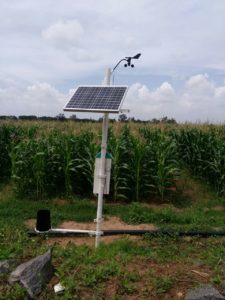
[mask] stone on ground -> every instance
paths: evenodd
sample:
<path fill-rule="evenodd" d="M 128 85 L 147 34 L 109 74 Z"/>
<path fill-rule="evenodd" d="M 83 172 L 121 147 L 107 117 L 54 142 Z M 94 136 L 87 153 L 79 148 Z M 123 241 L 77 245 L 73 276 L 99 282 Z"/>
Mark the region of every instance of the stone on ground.
<path fill-rule="evenodd" d="M 53 267 L 51 262 L 52 254 L 50 249 L 44 254 L 34 258 L 29 261 L 18 266 L 10 275 L 9 279 L 9 283 L 12 284 L 19 282 L 27 291 L 30 297 L 33 299 L 39 294 L 40 294 L 44 286 L 51 278 L 53 274 Z"/>
<path fill-rule="evenodd" d="M 203 287 L 192 289 L 188 291 L 185 297 L 185 300 L 220 300 L 225 299 L 225 297 L 220 294 L 218 290 L 211 286 L 207 286 Z"/>
<path fill-rule="evenodd" d="M 0 261 L 0 275 L 3 274 L 7 274 L 11 272 L 18 264 L 17 260 L 11 259 L 8 260 Z"/>

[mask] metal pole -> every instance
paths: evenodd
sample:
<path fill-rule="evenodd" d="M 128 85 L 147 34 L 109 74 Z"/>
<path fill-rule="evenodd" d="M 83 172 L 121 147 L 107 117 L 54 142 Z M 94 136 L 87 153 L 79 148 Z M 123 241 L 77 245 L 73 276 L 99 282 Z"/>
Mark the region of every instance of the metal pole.
<path fill-rule="evenodd" d="M 104 190 L 106 182 L 106 172 L 105 170 L 106 160 L 107 145 L 108 131 L 109 113 L 104 113 L 103 117 L 102 132 L 101 154 L 100 170 L 99 175 L 99 179 L 100 185 L 99 183 L 98 202 L 97 212 L 96 223 L 96 236 L 95 247 L 97 248 L 99 245 L 101 238 L 101 233 L 102 235 L 101 228 L 101 224 L 103 220 L 102 216 L 103 204 L 103 198 Z M 107 68 L 106 72 L 105 83 L 110 86 L 111 78 L 111 70 Z"/>

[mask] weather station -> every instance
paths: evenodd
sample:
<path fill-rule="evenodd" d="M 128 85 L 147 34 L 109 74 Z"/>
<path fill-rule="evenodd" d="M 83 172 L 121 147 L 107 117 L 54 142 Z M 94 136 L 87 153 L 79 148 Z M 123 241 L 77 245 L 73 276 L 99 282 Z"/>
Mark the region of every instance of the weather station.
<path fill-rule="evenodd" d="M 143 235 L 147 234 L 152 235 L 169 235 L 174 234 L 177 236 L 199 236 L 203 237 L 216 236 L 224 236 L 224 231 L 181 230 L 177 231 L 160 229 L 112 229 L 108 230 L 102 229 L 103 218 L 102 214 L 103 210 L 103 198 L 104 194 L 109 194 L 111 166 L 111 155 L 107 151 L 108 127 L 110 113 L 120 113 L 122 110 L 122 105 L 127 93 L 128 87 L 126 86 L 117 86 L 111 85 L 111 79 L 116 69 L 121 62 L 125 61 L 124 67 L 129 67 L 133 68 L 132 59 L 138 59 L 141 55 L 140 53 L 132 57 L 126 57 L 118 62 L 112 70 L 108 68 L 105 75 L 103 85 L 95 86 L 78 86 L 73 96 L 63 108 L 64 111 L 73 112 L 86 112 L 103 113 L 102 133 L 101 152 L 96 155 L 94 176 L 93 189 L 93 193 L 98 195 L 96 219 L 94 221 L 96 222 L 96 226 L 95 230 L 68 229 L 54 228 L 51 227 L 50 212 L 49 210 L 38 210 L 37 217 L 36 228 L 28 232 L 29 236 L 41 235 L 66 237 L 71 236 L 87 236 L 87 235 L 95 237 L 95 247 L 97 248 L 101 241 L 101 236 L 105 236 L 122 234 L 137 235 Z"/>
<path fill-rule="evenodd" d="M 82 86 L 78 87 L 73 96 L 64 108 L 64 111 L 68 111 L 73 112 L 77 111 L 90 112 L 103 112 L 102 137 L 100 160 L 97 156 L 95 163 L 94 190 L 93 193 L 98 194 L 97 215 L 95 220 L 96 224 L 96 241 L 95 246 L 98 247 L 102 233 L 101 229 L 101 225 L 103 221 L 102 215 L 103 205 L 103 194 L 109 194 L 110 177 L 111 161 L 111 157 L 107 158 L 107 143 L 108 133 L 109 113 L 117 113 L 121 112 L 121 107 L 126 95 L 128 88 L 127 86 L 111 86 L 111 79 L 114 72 L 121 62 L 125 61 L 124 67 L 134 67 L 134 64 L 131 63 L 133 59 L 139 59 L 142 54 L 139 53 L 132 57 L 125 57 L 118 62 L 112 70 L 108 68 L 105 75 L 103 86 Z"/>
<path fill-rule="evenodd" d="M 88 234 L 96 237 L 95 246 L 98 247 L 101 240 L 101 236 L 105 233 L 101 230 L 103 219 L 102 215 L 103 207 L 103 194 L 109 194 L 111 165 L 111 155 L 107 151 L 108 128 L 109 120 L 109 113 L 116 113 L 125 112 L 122 109 L 122 105 L 127 93 L 128 87 L 126 86 L 121 86 L 111 85 L 112 77 L 116 69 L 120 64 L 120 63 L 125 61 L 124 67 L 135 67 L 131 60 L 140 58 L 141 52 L 131 57 L 125 57 L 118 62 L 112 70 L 109 67 L 106 71 L 103 83 L 103 85 L 83 86 L 78 86 L 73 96 L 63 108 L 64 112 L 84 112 L 103 113 L 102 133 L 101 152 L 96 155 L 93 188 L 93 193 L 98 195 L 97 209 L 97 213 L 95 221 L 96 223 L 96 230 L 57 229 L 51 228 L 50 216 L 48 211 L 39 211 L 39 215 L 37 215 L 37 225 L 35 230 L 37 234 L 43 232 L 50 234 L 59 234 L 63 235 L 72 234 Z"/>

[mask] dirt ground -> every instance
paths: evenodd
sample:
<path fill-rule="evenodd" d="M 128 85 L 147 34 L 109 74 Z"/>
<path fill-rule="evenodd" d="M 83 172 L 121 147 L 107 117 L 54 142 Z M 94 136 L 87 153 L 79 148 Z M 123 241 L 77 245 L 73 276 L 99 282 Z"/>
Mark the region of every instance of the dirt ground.
<path fill-rule="evenodd" d="M 180 300 L 185 299 L 185 295 L 189 289 L 197 285 L 202 285 L 209 284 L 211 279 L 213 276 L 213 269 L 205 264 L 198 264 L 195 260 L 188 262 L 190 263 L 179 261 L 180 262 L 159 263 L 153 259 L 145 260 L 138 259 L 138 262 L 135 258 L 126 265 L 130 272 L 137 272 L 142 280 L 140 280 L 135 283 L 138 291 L 146 291 L 146 296 L 142 299 L 149 299 L 166 300 L 175 299 Z M 120 218 L 113 216 L 107 216 L 103 222 L 102 227 L 103 230 L 117 229 L 132 229 L 155 230 L 158 228 L 153 224 L 148 224 L 130 225 L 123 222 Z M 77 245 L 86 245 L 94 247 L 95 245 L 95 237 L 88 236 L 86 237 L 50 237 L 42 242 L 51 246 L 57 244 L 64 247 L 71 242 Z M 155 292 L 155 288 L 153 288 L 154 278 L 172 278 L 176 281 L 166 293 L 158 294 Z M 67 229 L 95 230 L 96 223 L 92 222 L 84 223 L 72 221 L 66 221 L 58 226 L 58 228 Z M 124 238 L 144 243 L 142 236 L 122 235 L 117 235 L 115 236 L 103 236 L 101 241 L 104 243 L 109 243 L 119 239 L 124 239 Z M 112 295 L 116 294 L 121 284 L 115 277 L 107 282 L 106 295 L 106 299 L 111 299 Z M 136 292 L 129 295 L 126 294 L 120 298 L 124 300 L 130 299 L 135 300 L 140 299 L 140 294 Z M 32 230 L 36 224 L 36 219 L 30 219 L 25 221 L 26 226 Z M 51 290 L 58 281 L 58 278 L 54 276 L 48 285 Z M 85 293 L 85 289 L 82 291 L 83 299 L 89 299 L 90 295 L 90 291 L 86 290 L 87 296 Z M 187 246 L 191 244 L 192 240 L 187 238 Z M 43 300 L 45 299 L 39 296 L 38 300 Z M 152 272 L 152 278 L 148 276 Z"/>
<path fill-rule="evenodd" d="M 133 229 L 154 230 L 158 228 L 152 224 L 147 224 L 131 225 L 124 223 L 119 217 L 113 216 L 109 216 L 111 217 L 106 217 L 102 224 L 102 230 L 113 230 L 126 229 L 130 230 Z M 85 237 L 51 237 L 45 241 L 49 245 L 58 244 L 62 246 L 66 246 L 69 242 L 73 242 L 77 245 L 82 245 L 95 246 L 95 236 L 89 236 Z M 97 225 L 93 222 L 84 223 L 72 221 L 66 221 L 60 224 L 58 228 L 65 229 L 70 229 L 91 230 L 95 230 Z M 102 236 L 101 242 L 108 243 L 124 238 L 134 240 L 141 240 L 141 236 L 121 235 L 116 235 L 114 236 Z M 36 223 L 36 219 L 29 219 L 25 221 L 26 226 L 30 229 L 35 228 Z"/>

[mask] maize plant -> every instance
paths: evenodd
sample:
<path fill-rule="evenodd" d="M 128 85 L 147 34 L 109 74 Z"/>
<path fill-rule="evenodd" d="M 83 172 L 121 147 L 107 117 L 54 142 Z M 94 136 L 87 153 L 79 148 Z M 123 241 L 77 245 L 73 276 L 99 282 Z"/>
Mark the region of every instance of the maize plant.
<path fill-rule="evenodd" d="M 91 195 L 93 188 L 93 179 L 94 171 L 95 157 L 100 147 L 96 145 L 93 140 L 95 135 L 91 132 L 86 131 L 81 133 L 77 136 L 76 143 L 76 148 L 73 153 L 74 165 L 74 170 L 72 178 L 73 182 L 73 192 L 77 194 L 84 195 Z"/>
<path fill-rule="evenodd" d="M 87 196 L 92 195 L 95 157 L 100 150 L 100 136 L 96 136 L 92 131 L 81 131 L 75 135 L 53 131 L 37 135 L 35 129 L 23 130 L 21 134 L 8 134 L 8 142 L 4 145 L 7 158 L 8 168 L 8 173 L 11 170 L 13 180 L 16 193 L 20 197 L 31 197 L 37 199 L 65 195 L 68 197 L 74 194 L 78 195 Z M 159 129 L 149 128 L 144 128 L 134 134 L 129 126 L 124 126 L 118 135 L 115 135 L 111 128 L 109 132 L 109 137 L 108 150 L 112 153 L 113 159 L 112 163 L 110 196 L 116 201 L 120 200 L 124 200 L 129 202 L 136 201 L 148 200 L 156 197 L 164 199 L 168 191 L 174 184 L 177 173 L 177 161 L 176 144 L 171 136 Z M 211 163 L 204 166 L 213 174 L 213 168 Z M 217 166 L 219 172 L 221 165 Z M 1 164 L 5 163 L 2 159 Z"/>
<path fill-rule="evenodd" d="M 65 184 L 64 167 L 64 163 L 65 157 L 64 159 L 65 152 L 64 154 L 65 148 L 65 142 L 62 135 L 58 133 L 54 132 L 45 138 L 43 142 L 45 145 L 45 170 L 44 172 L 45 180 L 44 182 L 46 195 L 50 196 L 57 196 L 61 195 L 65 193 Z"/>
<path fill-rule="evenodd" d="M 151 186 L 160 196 L 161 200 L 164 200 L 165 195 L 175 184 L 176 179 L 179 173 L 179 167 L 177 159 L 177 155 L 176 146 L 175 142 L 169 136 L 165 135 L 162 131 L 158 130 L 150 130 L 144 129 L 141 131 L 148 145 L 149 149 L 149 167 L 151 171 L 149 175 L 152 180 Z"/>
<path fill-rule="evenodd" d="M 9 154 L 10 150 L 10 132 L 8 127 L 4 126 L 0 126 L 0 151 L 1 155 L 0 160 L 0 182 L 1 182 L 6 179 L 9 178 L 11 165 Z"/>
<path fill-rule="evenodd" d="M 169 188 L 173 185 L 178 172 L 176 152 L 176 146 L 172 139 L 166 138 L 164 134 L 160 131 L 142 130 L 140 135 L 145 138 L 138 137 L 134 137 L 131 133 L 129 128 L 125 126 L 122 131 L 120 136 L 117 139 L 111 132 L 109 140 L 109 148 L 112 153 L 113 158 L 112 179 L 112 188 L 114 196 L 114 200 L 119 199 L 123 199 L 127 201 L 134 201 L 147 200 L 158 195 L 163 199 Z"/>
<path fill-rule="evenodd" d="M 219 195 L 224 195 L 225 189 L 225 140 L 221 133 L 223 132 L 218 133 L 217 129 L 212 127 L 211 129 L 186 128 L 179 131 L 174 134 L 174 137 L 176 141 L 179 155 L 180 158 L 191 171 L 195 175 L 205 180 L 216 190 Z"/>
<path fill-rule="evenodd" d="M 16 145 L 22 140 L 28 136 L 29 137 L 34 136 L 36 133 L 36 127 L 32 126 L 28 129 L 24 129 L 20 127 L 12 125 L 8 125 L 2 124 L 4 125 L 0 125 L 0 182 L 7 180 L 9 180 L 11 175 L 11 161 L 10 154 L 12 147 Z"/>
<path fill-rule="evenodd" d="M 77 141 L 72 137 L 70 138 L 66 138 L 65 141 L 65 146 L 64 151 L 65 151 L 63 168 L 65 180 L 65 190 L 67 197 L 71 195 L 72 193 L 72 179 L 71 181 L 72 175 L 75 171 L 75 160 L 73 157 L 73 153 L 74 143 Z"/>
<path fill-rule="evenodd" d="M 14 182 L 14 187 L 17 195 L 21 198 L 25 196 L 29 197 L 34 198 L 37 191 L 37 188 L 34 181 L 33 166 L 33 158 L 35 154 L 36 150 L 36 143 L 32 140 L 26 140 L 13 147 L 11 154 L 12 166 L 12 178 Z"/>
<path fill-rule="evenodd" d="M 94 162 L 96 147 L 92 142 L 93 134 L 89 133 L 84 133 L 76 137 L 53 133 L 40 139 L 25 140 L 13 148 L 11 155 L 12 163 L 12 175 L 18 196 L 26 196 L 39 199 L 45 197 L 50 197 L 63 194 L 69 196 L 73 193 L 82 194 L 90 194 L 92 190 L 92 186 L 94 167 Z"/>
<path fill-rule="evenodd" d="M 123 200 L 132 201 L 133 197 L 132 193 L 133 181 L 132 167 L 133 155 L 134 155 L 133 150 L 133 138 L 128 127 L 125 126 L 122 131 L 120 136 L 117 138 L 111 134 L 109 138 L 109 150 L 112 154 L 113 159 L 112 162 L 112 182 L 111 186 L 114 200 L 119 200 L 117 199 Z"/>

